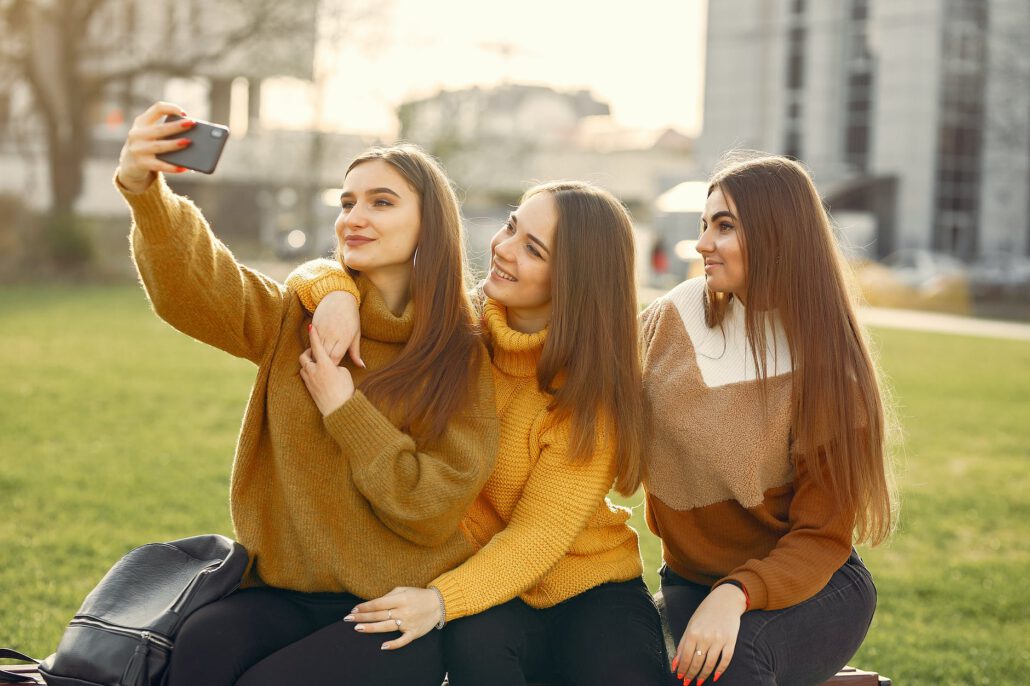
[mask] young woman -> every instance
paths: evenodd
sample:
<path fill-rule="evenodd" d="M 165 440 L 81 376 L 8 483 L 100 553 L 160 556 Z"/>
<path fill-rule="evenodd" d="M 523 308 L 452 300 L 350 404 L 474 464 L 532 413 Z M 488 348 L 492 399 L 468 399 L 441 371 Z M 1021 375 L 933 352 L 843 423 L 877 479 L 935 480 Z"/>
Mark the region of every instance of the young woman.
<path fill-rule="evenodd" d="M 555 677 L 565 684 L 616 683 L 626 685 L 662 683 L 668 676 L 660 619 L 643 581 L 636 533 L 626 525 L 629 513 L 608 503 L 605 497 L 613 482 L 622 493 L 634 493 L 641 479 L 640 450 L 643 421 L 637 341 L 633 235 L 628 214 L 611 194 L 585 183 L 559 182 L 531 188 L 491 243 L 491 272 L 484 285 L 483 325 L 489 338 L 501 431 L 496 469 L 464 519 L 464 528 L 479 550 L 466 561 L 433 580 L 427 589 L 401 588 L 377 600 L 358 605 L 346 619 L 361 633 L 388 631 L 399 617 L 408 628 L 402 639 L 386 642 L 383 648 L 398 649 L 443 622 L 446 664 L 452 686 L 495 684 L 499 686 Z M 330 264 L 306 268 L 290 281 L 301 295 L 346 286 L 346 276 Z M 340 311 L 324 320 L 342 322 L 354 299 L 342 295 L 321 305 Z M 349 348 L 354 330 L 335 324 L 344 331 L 329 335 Z"/>
<path fill-rule="evenodd" d="M 197 207 L 168 188 L 161 174 L 182 171 L 155 158 L 181 144 L 163 139 L 192 122 L 162 123 L 163 115 L 180 113 L 179 107 L 158 102 L 135 121 L 122 152 L 115 181 L 133 211 L 132 256 L 156 313 L 181 331 L 259 366 L 233 464 L 230 503 L 236 535 L 253 556 L 243 589 L 192 614 L 178 633 L 168 684 L 256 685 L 294 683 L 439 685 L 443 677 L 441 642 L 436 636 L 405 652 L 384 653 L 375 637 L 358 634 L 340 620 L 354 605 L 404 584 L 425 585 L 469 556 L 470 545 L 459 529 L 460 520 L 489 475 L 496 451 L 498 432 L 489 359 L 479 339 L 473 309 L 466 294 L 458 206 L 447 179 L 432 159 L 413 147 L 375 149 L 353 160 L 344 179 L 341 214 L 336 224 L 341 260 L 355 275 L 354 286 L 362 298 L 360 317 L 364 337 L 363 364 L 333 365 L 293 291 L 241 265 L 213 235 Z"/>
<path fill-rule="evenodd" d="M 652 304 L 642 315 L 643 381 L 653 421 L 645 482 L 649 526 L 663 541 L 662 589 L 672 635 L 679 641 L 672 665 L 678 681 L 701 684 L 711 677 L 721 685 L 821 684 L 845 664 L 862 642 L 874 613 L 876 594 L 871 577 L 852 547 L 853 540 L 881 542 L 892 528 L 892 499 L 884 446 L 884 409 L 874 367 L 846 286 L 842 260 L 818 194 L 802 166 L 782 157 L 765 157 L 731 165 L 711 179 L 697 250 L 704 256 L 705 276 L 686 281 Z"/>

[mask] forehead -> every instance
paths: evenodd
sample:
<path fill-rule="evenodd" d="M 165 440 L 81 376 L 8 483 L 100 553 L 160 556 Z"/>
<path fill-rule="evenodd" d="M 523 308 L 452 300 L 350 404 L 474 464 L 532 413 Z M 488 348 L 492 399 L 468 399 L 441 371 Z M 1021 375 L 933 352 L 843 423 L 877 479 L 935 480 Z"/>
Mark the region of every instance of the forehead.
<path fill-rule="evenodd" d="M 736 216 L 735 206 L 731 197 L 723 192 L 721 188 L 717 186 L 706 199 L 704 217 L 710 217 L 719 212 L 728 211 Z"/>
<path fill-rule="evenodd" d="M 373 159 L 359 164 L 348 172 L 343 182 L 343 193 L 352 193 L 357 194 L 378 188 L 388 188 L 399 194 L 414 193 L 404 176 L 392 165 L 383 160 Z"/>
<path fill-rule="evenodd" d="M 550 192 L 545 191 L 536 194 L 525 200 L 512 214 L 516 217 L 519 229 L 532 234 L 549 244 L 554 234 L 558 219 L 556 203 Z"/>

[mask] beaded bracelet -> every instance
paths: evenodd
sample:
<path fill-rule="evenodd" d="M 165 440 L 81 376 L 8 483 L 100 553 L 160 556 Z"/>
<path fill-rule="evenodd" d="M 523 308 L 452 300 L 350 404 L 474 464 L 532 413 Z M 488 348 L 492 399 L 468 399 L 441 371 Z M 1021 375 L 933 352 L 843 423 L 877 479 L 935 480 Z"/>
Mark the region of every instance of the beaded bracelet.
<path fill-rule="evenodd" d="M 435 625 L 435 629 L 442 630 L 446 623 L 446 612 L 444 599 L 440 590 L 434 586 L 429 588 L 436 592 L 440 608 L 441 618 L 439 622 Z"/>

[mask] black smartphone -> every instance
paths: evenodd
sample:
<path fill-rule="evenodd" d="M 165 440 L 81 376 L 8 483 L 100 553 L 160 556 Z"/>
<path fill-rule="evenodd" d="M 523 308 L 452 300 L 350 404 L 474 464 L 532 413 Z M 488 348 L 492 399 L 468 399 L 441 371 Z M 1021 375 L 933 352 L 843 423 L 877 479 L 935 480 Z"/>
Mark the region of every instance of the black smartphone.
<path fill-rule="evenodd" d="M 181 149 L 157 155 L 157 158 L 168 163 L 210 175 L 215 169 L 230 134 L 229 127 L 200 120 L 193 120 L 197 124 L 190 129 L 174 133 L 166 138 L 185 138 L 192 141 L 191 145 Z M 167 115 L 164 121 L 169 122 L 184 119 L 177 115 Z"/>

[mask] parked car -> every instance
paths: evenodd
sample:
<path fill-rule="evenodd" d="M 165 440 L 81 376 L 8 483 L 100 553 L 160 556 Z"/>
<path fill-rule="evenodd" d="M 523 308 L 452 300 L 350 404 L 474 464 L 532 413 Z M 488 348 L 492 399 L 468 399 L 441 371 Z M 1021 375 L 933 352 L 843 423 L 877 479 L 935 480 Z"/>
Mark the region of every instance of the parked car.
<path fill-rule="evenodd" d="M 891 254 L 881 262 L 861 261 L 854 264 L 857 279 L 866 302 L 873 306 L 929 310 L 961 314 L 970 314 L 972 310 L 969 271 L 963 263 L 950 255 L 921 249 L 903 249 Z"/>

